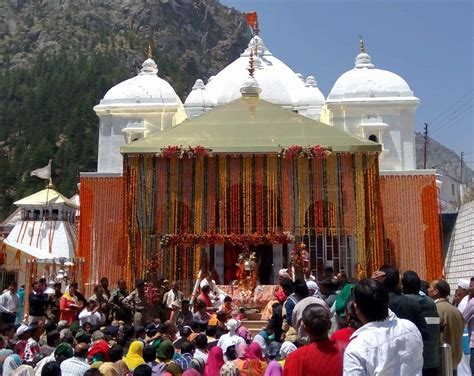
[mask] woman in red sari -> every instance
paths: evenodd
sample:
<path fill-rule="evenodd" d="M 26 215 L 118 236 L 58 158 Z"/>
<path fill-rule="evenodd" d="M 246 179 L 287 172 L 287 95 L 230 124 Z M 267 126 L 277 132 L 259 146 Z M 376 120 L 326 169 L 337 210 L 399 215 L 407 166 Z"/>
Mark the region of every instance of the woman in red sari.
<path fill-rule="evenodd" d="M 78 300 L 76 293 L 76 284 L 72 283 L 68 287 L 60 299 L 60 320 L 67 321 L 70 326 L 77 318 L 78 314 L 82 308 L 82 304 Z"/>
<path fill-rule="evenodd" d="M 259 344 L 253 341 L 247 348 L 244 357 L 236 359 L 235 362 L 242 376 L 263 376 L 268 364 L 263 357 L 261 348 Z"/>

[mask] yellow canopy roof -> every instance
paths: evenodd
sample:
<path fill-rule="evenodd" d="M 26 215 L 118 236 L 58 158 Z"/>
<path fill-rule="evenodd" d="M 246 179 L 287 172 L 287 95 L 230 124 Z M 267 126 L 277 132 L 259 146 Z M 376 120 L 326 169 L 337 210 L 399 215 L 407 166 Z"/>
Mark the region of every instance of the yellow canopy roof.
<path fill-rule="evenodd" d="M 56 204 L 63 204 L 75 209 L 79 207 L 70 200 L 55 190 L 53 186 L 49 185 L 47 188 L 33 194 L 17 201 L 13 203 L 19 206 L 31 205 L 40 206 L 46 206 Z"/>
<path fill-rule="evenodd" d="M 381 152 L 381 145 L 352 135 L 336 128 L 308 118 L 256 97 L 244 97 L 197 117 L 189 119 L 171 128 L 136 141 L 121 147 L 121 153 L 157 153 L 163 148 L 171 145 L 192 146 L 202 146 L 219 153 L 271 153 L 280 151 L 279 145 L 285 148 L 294 145 L 306 146 L 311 145 L 320 145 L 326 147 L 331 147 L 334 152 Z"/>

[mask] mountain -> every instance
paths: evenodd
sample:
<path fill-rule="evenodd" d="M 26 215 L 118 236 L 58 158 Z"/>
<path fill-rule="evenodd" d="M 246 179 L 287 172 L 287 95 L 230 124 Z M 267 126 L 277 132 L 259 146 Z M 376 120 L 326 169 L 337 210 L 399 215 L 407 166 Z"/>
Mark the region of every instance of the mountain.
<path fill-rule="evenodd" d="M 29 175 L 30 171 L 43 166 L 53 159 L 53 180 L 58 189 L 67 196 L 75 193 L 79 171 L 94 171 L 96 167 L 98 120 L 93 109 L 108 89 L 117 83 L 136 74 L 145 58 L 147 49 L 150 44 L 161 77 L 169 81 L 183 100 L 197 78 L 207 79 L 237 58 L 250 39 L 243 14 L 212 0 L 4 0 L 0 4 L 0 218 L 4 218 L 13 208 L 13 202 L 44 187 L 44 182 Z"/>
<path fill-rule="evenodd" d="M 428 137 L 427 158 L 426 168 L 436 168 L 438 172 L 445 175 L 449 175 L 459 180 L 461 177 L 461 159 L 456 153 L 432 138 Z M 416 152 L 417 168 L 423 168 L 424 158 L 424 139 L 423 134 L 417 132 L 415 141 L 416 145 Z M 474 171 L 464 164 L 463 171 L 463 175 L 462 179 L 464 183 L 469 183 L 473 182 L 474 176 Z"/>

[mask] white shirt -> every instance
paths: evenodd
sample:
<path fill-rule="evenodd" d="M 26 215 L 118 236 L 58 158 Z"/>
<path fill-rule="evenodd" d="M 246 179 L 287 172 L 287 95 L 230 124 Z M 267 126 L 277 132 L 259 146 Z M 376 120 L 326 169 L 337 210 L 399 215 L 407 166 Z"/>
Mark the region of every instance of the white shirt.
<path fill-rule="evenodd" d="M 353 333 L 344 354 L 344 370 L 343 374 L 349 376 L 375 375 L 384 376 L 397 376 L 404 375 L 417 376 L 422 374 L 423 358 L 422 354 L 423 348 L 423 343 L 421 335 L 416 326 L 411 322 L 404 319 L 400 319 L 390 312 L 389 318 L 383 321 L 371 322 L 364 325 Z"/>
<path fill-rule="evenodd" d="M 19 299 L 17 294 L 15 293 L 11 293 L 9 290 L 5 292 L 0 296 L 0 310 L 1 312 L 10 313 L 17 313 L 18 311 Z"/>
<path fill-rule="evenodd" d="M 225 358 L 225 353 L 228 347 L 235 345 L 236 349 L 239 343 L 245 343 L 244 339 L 238 335 L 234 333 L 228 333 L 221 336 L 218 341 L 217 346 L 221 348 L 223 352 Z"/>
<path fill-rule="evenodd" d="M 463 313 L 465 310 L 469 301 L 469 295 L 466 295 L 461 301 L 457 307 L 460 312 Z"/>
<path fill-rule="evenodd" d="M 194 353 L 193 358 L 197 359 L 201 359 L 205 362 L 207 362 L 208 357 L 208 353 L 204 352 L 201 350 L 200 349 L 196 349 Z"/>
<path fill-rule="evenodd" d="M 72 357 L 72 358 L 64 360 L 60 365 L 61 373 L 62 375 L 73 376 L 82 376 L 90 367 L 90 366 L 85 359 L 76 357 Z"/>
<path fill-rule="evenodd" d="M 105 318 L 104 314 L 101 313 L 96 311 L 97 312 L 88 311 L 85 307 L 81 312 L 78 317 L 81 327 L 86 322 L 90 323 L 92 327 L 94 327 L 104 322 L 105 322 Z"/>

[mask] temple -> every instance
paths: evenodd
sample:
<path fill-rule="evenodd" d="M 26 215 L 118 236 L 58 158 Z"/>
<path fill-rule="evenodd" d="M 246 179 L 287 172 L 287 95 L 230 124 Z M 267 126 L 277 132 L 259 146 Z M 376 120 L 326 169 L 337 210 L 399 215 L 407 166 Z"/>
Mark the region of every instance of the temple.
<path fill-rule="evenodd" d="M 416 269 L 422 278 L 433 279 L 442 274 L 441 246 L 435 170 L 415 170 L 414 116 L 419 100 L 400 76 L 375 67 L 362 42 L 353 68 L 339 77 L 327 98 L 319 90 L 314 76 L 302 77 L 271 53 L 260 36 L 255 35 L 242 55 L 206 83 L 199 78 L 183 104 L 169 83 L 158 77 L 158 68 L 150 53 L 138 75 L 111 88 L 95 108 L 100 120 L 98 173 L 81 173 L 81 212 L 78 255 L 94 262 L 94 268 L 84 268 L 84 280 L 93 286 L 103 274 L 113 280 L 125 276 L 131 282 L 137 278 L 155 275 L 178 280 L 189 291 L 200 270 L 215 270 L 221 282 L 227 284 L 236 279 L 239 272 L 239 256 L 244 251 L 254 252 L 259 285 L 276 284 L 278 269 L 288 266 L 294 246 L 303 242 L 308 250 L 310 267 L 317 276 L 328 266 L 356 277 L 363 277 L 383 263 L 393 263 L 404 269 Z"/>

